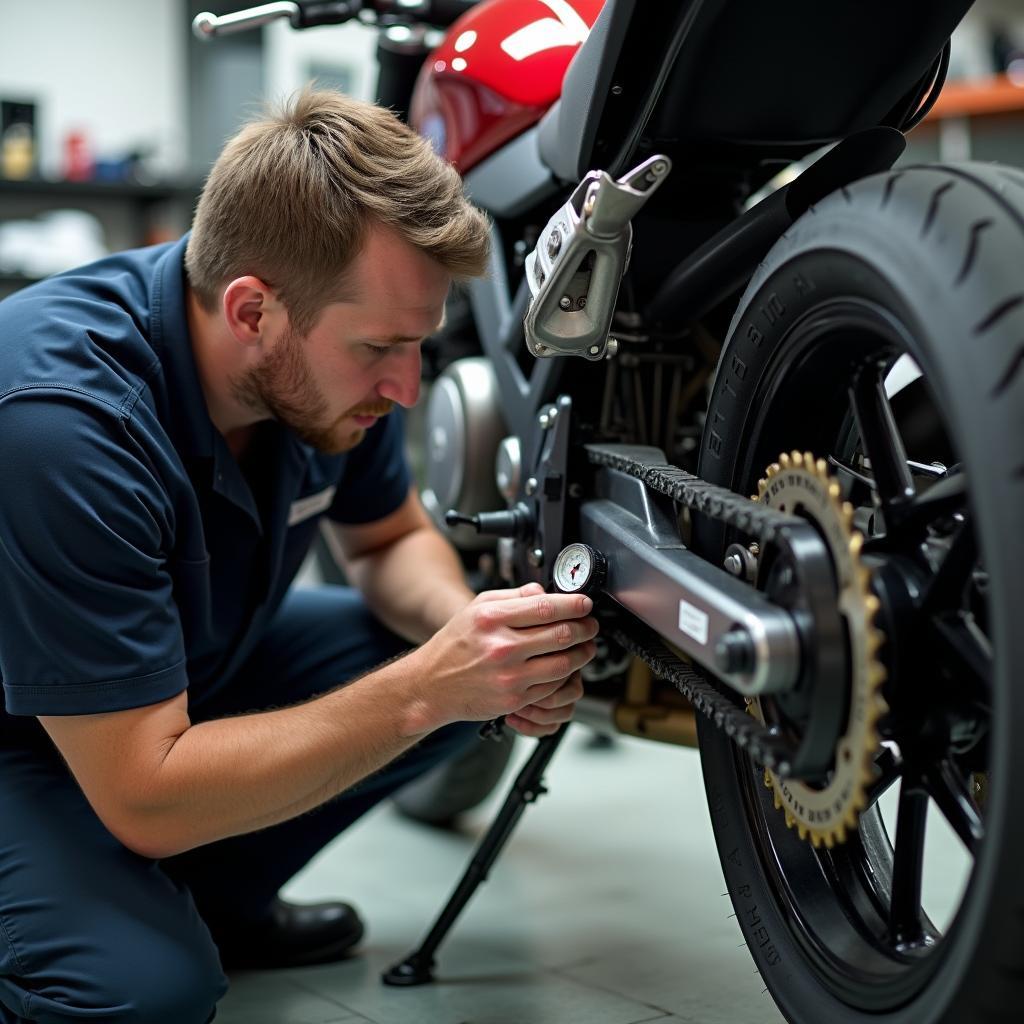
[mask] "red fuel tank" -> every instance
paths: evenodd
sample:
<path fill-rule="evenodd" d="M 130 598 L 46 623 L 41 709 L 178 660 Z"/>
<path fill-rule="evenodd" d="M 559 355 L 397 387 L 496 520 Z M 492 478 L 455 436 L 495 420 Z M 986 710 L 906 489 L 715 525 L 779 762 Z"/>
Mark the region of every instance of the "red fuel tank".
<path fill-rule="evenodd" d="M 455 164 L 463 173 L 538 120 L 559 96 L 566 69 L 599 14 L 604 0 L 483 0 L 451 26 L 442 44 L 428 57 L 416 83 L 410 113 L 411 123 L 434 144 L 435 150 Z"/>

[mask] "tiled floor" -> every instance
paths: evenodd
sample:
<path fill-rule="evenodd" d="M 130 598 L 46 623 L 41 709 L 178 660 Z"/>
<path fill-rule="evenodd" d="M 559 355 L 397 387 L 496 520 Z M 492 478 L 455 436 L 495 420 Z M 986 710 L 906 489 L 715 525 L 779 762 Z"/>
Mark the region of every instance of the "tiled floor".
<path fill-rule="evenodd" d="M 460 874 L 486 819 L 477 813 L 463 835 L 438 832 L 406 822 L 389 806 L 380 808 L 328 849 L 291 883 L 285 894 L 301 901 L 343 896 L 356 902 L 369 923 L 363 955 L 342 964 L 284 972 L 237 974 L 217 1016 L 218 1024 L 324 1024 L 369 1021 L 379 1024 L 638 1024 L 645 1021 L 727 1024 L 775 1024 L 783 1020 L 765 993 L 733 919 L 716 857 L 696 752 L 623 739 L 613 749 L 588 749 L 586 729 L 573 729 L 546 775 L 551 793 L 529 809 L 500 861 L 441 951 L 435 985 L 400 990 L 382 986 L 378 975 L 415 945 Z M 521 741 L 520 755 L 526 755 L 533 742 Z"/>
<path fill-rule="evenodd" d="M 622 738 L 610 749 L 590 749 L 587 730 L 574 726 L 546 775 L 551 793 L 528 809 L 510 844 L 441 951 L 435 985 L 408 989 L 384 988 L 379 975 L 418 943 L 460 874 L 487 819 L 475 812 L 462 835 L 427 829 L 404 820 L 390 805 L 381 807 L 319 856 L 284 892 L 298 901 L 343 897 L 356 901 L 369 925 L 362 955 L 342 964 L 298 970 L 235 975 L 216 1024 L 544 1024 L 780 1024 L 784 1020 L 764 990 L 731 913 L 714 846 L 696 752 Z M 958 900 L 968 860 L 947 825 L 931 814 L 924 884 L 924 904 L 936 922 L 944 925 Z M 894 792 L 883 797 L 883 814 L 892 833 L 895 804 Z M 522 762 L 534 745 L 522 739 L 515 758 Z"/>

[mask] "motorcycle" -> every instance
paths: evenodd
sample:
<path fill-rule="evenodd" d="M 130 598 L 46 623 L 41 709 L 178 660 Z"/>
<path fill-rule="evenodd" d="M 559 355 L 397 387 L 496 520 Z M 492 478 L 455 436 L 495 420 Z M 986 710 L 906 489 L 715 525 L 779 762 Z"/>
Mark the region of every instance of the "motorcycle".
<path fill-rule="evenodd" d="M 435 342 L 424 503 L 472 564 L 492 565 L 506 585 L 534 581 L 597 593 L 605 643 L 580 707 L 625 731 L 668 742 L 691 743 L 694 712 L 713 829 L 736 919 L 769 991 L 788 1021 L 845 1024 L 993 1024 L 1014 1019 L 1024 991 L 1024 833 L 1017 825 L 1015 722 L 1024 714 L 1024 632 L 1015 626 L 1024 600 L 1024 280 L 1024 172 L 993 164 L 894 165 L 945 81 L 951 34 L 971 0 L 849 5 L 702 0 L 664 6 L 625 0 L 486 0 L 482 2 L 275 3 L 223 18 L 201 15 L 196 30 L 205 36 L 286 16 L 297 29 L 361 17 L 379 27 L 382 101 L 398 108 L 463 174 L 468 195 L 493 218 L 492 272 L 453 297 L 446 330 Z M 952 920 L 940 928 L 921 904 L 928 809 L 933 806 L 960 840 L 970 864 Z M 426 942 L 389 980 L 396 984 L 428 981 L 432 952 L 475 883 L 469 875 Z M 485 873 L 523 807 L 512 798 L 473 871 Z M 529 764 L 528 797 L 562 734 L 541 741 Z M 898 788 L 896 824 L 887 829 L 878 801 Z M 794 164 L 800 173 L 777 188 L 772 179 Z"/>

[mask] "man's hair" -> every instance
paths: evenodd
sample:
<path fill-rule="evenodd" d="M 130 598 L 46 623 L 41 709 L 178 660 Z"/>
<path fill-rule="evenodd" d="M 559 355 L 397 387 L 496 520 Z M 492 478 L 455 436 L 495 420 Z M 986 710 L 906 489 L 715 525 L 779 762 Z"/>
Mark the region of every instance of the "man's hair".
<path fill-rule="evenodd" d="M 432 150 L 430 144 L 386 109 L 338 93 L 306 87 L 296 97 L 245 126 L 228 142 L 209 174 L 199 201 L 184 260 L 190 284 L 204 308 L 216 310 L 221 288 L 233 278 L 253 274 L 276 290 L 295 329 L 305 334 L 328 303 L 344 298 L 344 273 L 360 250 L 369 226 L 383 223 L 446 268 L 457 280 L 482 274 L 486 266 L 489 233 L 486 217 L 465 199 L 459 174 Z"/>

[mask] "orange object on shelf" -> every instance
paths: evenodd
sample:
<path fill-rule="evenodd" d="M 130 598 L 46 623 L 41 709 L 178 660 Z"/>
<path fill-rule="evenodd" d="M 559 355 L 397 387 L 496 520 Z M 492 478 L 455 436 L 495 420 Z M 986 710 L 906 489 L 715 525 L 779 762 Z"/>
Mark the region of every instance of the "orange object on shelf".
<path fill-rule="evenodd" d="M 1017 84 L 1004 74 L 990 78 L 951 82 L 945 85 L 926 120 L 931 121 L 954 117 L 961 117 L 1010 112 L 1024 112 L 1024 82 Z"/>

